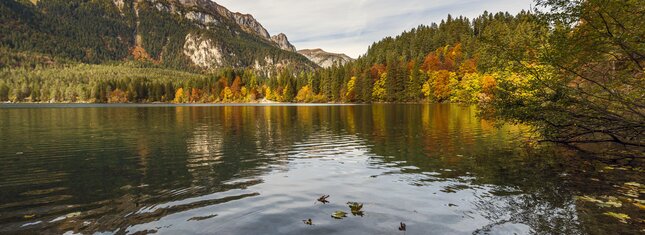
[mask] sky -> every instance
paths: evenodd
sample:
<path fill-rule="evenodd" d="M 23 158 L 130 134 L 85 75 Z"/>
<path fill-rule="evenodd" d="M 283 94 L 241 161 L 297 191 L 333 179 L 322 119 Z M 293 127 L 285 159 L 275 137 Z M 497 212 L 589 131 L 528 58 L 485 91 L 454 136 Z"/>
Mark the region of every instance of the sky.
<path fill-rule="evenodd" d="M 394 36 L 422 24 L 428 25 L 434 22 L 439 22 L 450 14 L 455 17 L 461 15 L 465 16 L 471 19 L 479 15 L 485 10 L 492 12 L 507 11 L 513 14 L 531 7 L 532 0 L 380 0 L 214 0 L 219 4 L 225 6 L 231 11 L 251 14 L 273 35 L 280 33 L 285 33 L 293 45 L 298 49 L 307 49 L 320 48 L 328 52 L 343 53 L 355 58 L 365 53 L 371 44 L 387 36 Z"/>

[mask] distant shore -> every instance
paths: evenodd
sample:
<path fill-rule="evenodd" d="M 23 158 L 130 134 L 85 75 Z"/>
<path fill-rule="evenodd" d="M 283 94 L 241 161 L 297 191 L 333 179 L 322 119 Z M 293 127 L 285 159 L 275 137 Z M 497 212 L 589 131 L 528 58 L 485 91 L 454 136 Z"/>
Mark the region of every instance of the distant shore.
<path fill-rule="evenodd" d="M 162 103 L 158 102 L 150 103 L 87 103 L 89 102 L 82 103 L 78 102 L 58 103 L 32 102 L 27 102 L 9 103 L 5 102 L 0 104 L 0 109 L 5 108 L 36 108 L 41 107 L 64 108 L 105 107 L 228 107 L 241 107 L 248 106 L 246 107 L 275 106 L 343 106 L 366 105 L 368 104 L 348 103 L 288 103 L 282 102 L 264 103 L 252 102 L 246 103 Z"/>

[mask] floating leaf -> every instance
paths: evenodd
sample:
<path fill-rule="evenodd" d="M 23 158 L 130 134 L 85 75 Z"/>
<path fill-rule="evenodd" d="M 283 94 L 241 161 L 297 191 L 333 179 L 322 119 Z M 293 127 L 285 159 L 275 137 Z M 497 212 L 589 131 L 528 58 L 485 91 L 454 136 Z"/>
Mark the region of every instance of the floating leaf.
<path fill-rule="evenodd" d="M 637 198 L 639 197 L 641 193 L 645 193 L 645 187 L 642 185 L 638 183 L 634 182 L 627 182 L 629 183 L 625 183 L 621 189 L 623 195 L 633 198 Z"/>
<path fill-rule="evenodd" d="M 645 205 L 644 205 L 640 203 L 637 202 L 633 203 L 635 206 L 641 210 L 645 210 Z"/>
<path fill-rule="evenodd" d="M 406 224 L 402 222 L 401 221 L 399 228 L 398 227 L 399 231 L 406 231 Z"/>
<path fill-rule="evenodd" d="M 580 200 L 589 202 L 598 203 L 602 203 L 602 201 L 589 196 L 576 196 L 575 198 L 576 200 Z"/>
<path fill-rule="evenodd" d="M 306 220 L 303 220 L 304 224 L 309 225 L 313 225 L 312 219 L 310 218 Z"/>
<path fill-rule="evenodd" d="M 630 186 L 640 188 L 641 188 L 644 186 L 636 182 L 628 182 L 623 185 Z"/>
<path fill-rule="evenodd" d="M 626 191 L 628 192 L 624 192 L 623 195 L 629 197 L 633 198 L 637 198 L 639 197 L 639 193 L 638 192 L 630 191 Z"/>
<path fill-rule="evenodd" d="M 129 190 L 133 188 L 134 187 L 130 185 L 126 185 L 119 188 L 122 190 Z"/>
<path fill-rule="evenodd" d="M 327 199 L 331 196 L 329 195 L 322 195 L 321 197 L 317 199 L 317 201 L 322 203 L 325 204 L 330 202 Z"/>
<path fill-rule="evenodd" d="M 580 200 L 589 202 L 596 203 L 597 206 L 602 207 L 622 207 L 622 203 L 618 198 L 611 196 L 602 196 L 601 198 L 607 201 L 605 201 L 595 198 L 588 196 L 578 196 L 577 195 L 576 200 Z"/>
<path fill-rule="evenodd" d="M 343 211 L 335 211 L 331 216 L 332 218 L 337 219 L 341 219 L 345 217 L 346 217 L 347 213 Z"/>
<path fill-rule="evenodd" d="M 631 218 L 628 215 L 620 213 L 608 212 L 607 212 L 603 214 L 609 216 L 613 217 L 617 219 L 622 223 L 627 223 L 627 220 Z"/>
<path fill-rule="evenodd" d="M 605 202 L 598 203 L 598 206 L 605 207 L 622 207 L 622 203 L 618 198 L 611 196 L 604 196 L 601 198 L 608 200 Z"/>
<path fill-rule="evenodd" d="M 362 203 L 354 202 L 348 202 L 347 204 L 349 205 L 352 215 L 357 216 L 363 216 L 364 214 L 362 210 L 363 206 L 363 204 Z"/>
<path fill-rule="evenodd" d="M 81 212 L 73 212 L 75 213 L 70 213 L 66 215 L 66 218 L 70 218 L 77 217 L 81 215 Z"/>
<path fill-rule="evenodd" d="M 37 215 L 33 214 L 29 214 L 31 215 L 24 215 L 23 217 L 26 219 L 31 219 L 35 217 Z"/>

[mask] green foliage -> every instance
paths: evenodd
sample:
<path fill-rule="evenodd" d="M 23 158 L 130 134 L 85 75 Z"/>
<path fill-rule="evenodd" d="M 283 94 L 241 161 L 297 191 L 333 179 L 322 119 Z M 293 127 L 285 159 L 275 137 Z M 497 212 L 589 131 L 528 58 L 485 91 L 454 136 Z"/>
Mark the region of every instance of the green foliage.
<path fill-rule="evenodd" d="M 625 1 L 621 2 L 597 0 L 579 2 L 575 1 L 550 0 L 538 2 L 551 11 L 537 14 L 540 20 L 554 26 L 541 36 L 537 36 L 535 26 L 522 24 L 500 37 L 492 37 L 486 47 L 506 62 L 506 71 L 498 80 L 498 86 L 492 99 L 484 110 L 488 114 L 503 119 L 531 124 L 539 129 L 546 140 L 572 145 L 588 150 L 583 143 L 610 143 L 622 147 L 620 154 L 642 153 L 645 144 L 641 134 L 645 132 L 645 121 L 643 65 L 645 51 L 640 40 L 645 34 L 641 21 L 634 14 L 645 10 L 644 6 L 636 1 Z M 615 148 L 602 148 L 608 150 Z"/>
<path fill-rule="evenodd" d="M 267 59 L 276 62 L 287 62 L 300 71 L 315 68 L 314 64 L 299 54 L 282 50 L 265 40 L 245 32 L 233 21 L 217 15 L 218 24 L 205 27 L 178 14 L 160 10 L 148 1 L 125 1 L 125 6 L 119 10 L 112 0 L 42 0 L 35 4 L 25 1 L 8 0 L 0 2 L 0 46 L 19 51 L 42 53 L 51 57 L 63 58 L 86 63 L 96 64 L 131 59 L 134 51 L 141 53 L 157 66 L 191 71 L 198 70 L 183 53 L 183 48 L 187 34 L 202 35 L 221 47 L 225 55 L 236 55 L 226 57 L 222 66 L 251 67 L 258 63 L 262 66 L 267 66 Z M 170 9 L 170 2 L 158 0 L 157 4 L 161 4 Z M 180 12 L 198 9 L 184 9 L 180 6 L 176 6 Z"/>
<path fill-rule="evenodd" d="M 208 76 L 170 70 L 150 68 L 140 68 L 123 65 L 81 65 L 61 67 L 34 69 L 8 69 L 0 70 L 0 87 L 11 87 L 5 100 L 18 101 L 47 102 L 51 101 L 60 102 L 108 102 L 116 89 L 125 93 L 129 102 L 168 102 L 174 100 L 174 92 L 176 88 L 191 84 L 204 86 L 210 80 Z M 0 96 L 3 89 L 0 88 Z"/>
<path fill-rule="evenodd" d="M 39 1 L 37 5 L 10 0 L 0 2 L 0 31 L 0 45 L 23 51 L 32 51 L 92 63 L 114 60 L 126 57 L 132 42 L 127 40 L 133 30 L 130 23 L 119 14 L 111 1 L 54 0 L 47 0 Z"/>
<path fill-rule="evenodd" d="M 342 66 L 335 66 L 319 72 L 321 92 L 331 101 L 347 101 L 347 92 L 353 90 L 352 102 L 419 102 L 425 97 L 426 101 L 435 102 L 447 102 L 479 103 L 481 97 L 490 97 L 482 95 L 483 89 L 477 87 L 477 81 L 467 78 L 466 83 L 461 81 L 469 74 L 476 74 L 481 77 L 484 73 L 493 73 L 504 69 L 509 60 L 508 58 L 497 58 L 493 49 L 487 46 L 488 35 L 495 35 L 498 31 L 509 43 L 516 44 L 521 43 L 520 36 L 535 39 L 539 33 L 544 32 L 543 24 L 539 23 L 534 15 L 523 11 L 514 16 L 507 13 L 492 14 L 485 11 L 482 15 L 472 20 L 464 17 L 455 18 L 449 15 L 447 19 L 438 24 L 422 25 L 393 38 L 389 37 L 373 44 L 365 55 L 353 62 Z M 517 52 L 527 56 L 534 54 L 533 48 L 524 48 Z M 351 90 L 347 81 L 355 77 L 356 81 Z"/>

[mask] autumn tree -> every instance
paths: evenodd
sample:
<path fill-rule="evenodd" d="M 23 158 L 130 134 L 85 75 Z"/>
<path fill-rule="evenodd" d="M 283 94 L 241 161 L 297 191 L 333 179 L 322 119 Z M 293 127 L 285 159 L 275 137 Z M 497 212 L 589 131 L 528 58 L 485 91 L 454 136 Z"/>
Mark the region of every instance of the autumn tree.
<path fill-rule="evenodd" d="M 438 102 L 442 102 L 447 100 L 450 98 L 451 92 L 450 84 L 452 79 L 454 79 L 455 74 L 449 71 L 445 70 L 440 70 L 433 73 L 432 79 L 433 96 L 434 100 Z"/>
<path fill-rule="evenodd" d="M 509 70 L 520 75 L 521 81 L 517 82 L 504 76 L 496 81 L 498 86 L 488 110 L 499 118 L 530 124 L 538 128 L 545 140 L 589 150 L 586 144 L 608 143 L 620 148 L 620 152 L 611 153 L 638 156 L 645 148 L 645 105 L 643 67 L 645 59 L 642 37 L 645 33 L 641 17 L 633 17 L 640 12 L 645 11 L 645 5 L 638 1 L 609 1 L 595 0 L 585 1 L 541 0 L 538 5 L 550 11 L 537 14 L 540 19 L 552 26 L 546 34 L 541 34 L 540 27 L 526 23 L 510 28 L 511 32 L 499 35 L 491 34 L 486 47 L 508 62 Z M 601 148 L 607 151 L 615 148 Z"/>
<path fill-rule="evenodd" d="M 346 101 L 352 102 L 356 100 L 356 78 L 354 75 L 348 82 L 346 86 L 348 88 L 346 88 L 347 90 L 344 96 Z"/>
<path fill-rule="evenodd" d="M 242 85 L 241 82 L 241 78 L 238 76 L 236 76 L 232 83 L 230 87 L 231 91 L 232 92 L 234 97 L 239 97 L 240 95 Z"/>
<path fill-rule="evenodd" d="M 299 90 L 297 95 L 295 99 L 298 102 L 302 102 L 307 103 L 312 102 L 314 98 L 314 94 L 311 88 L 307 85 L 305 86 L 304 86 Z"/>
<path fill-rule="evenodd" d="M 372 96 L 373 99 L 377 101 L 386 101 L 387 97 L 387 93 L 386 86 L 388 78 L 388 76 L 387 72 L 382 74 L 381 75 L 381 76 L 375 83 L 373 87 Z"/>
<path fill-rule="evenodd" d="M 128 98 L 126 92 L 123 91 L 119 89 L 117 89 L 111 92 L 110 93 L 108 101 L 110 103 L 124 103 L 128 102 Z"/>
<path fill-rule="evenodd" d="M 178 88 L 180 89 L 177 89 L 175 94 L 174 97 L 175 97 L 173 101 L 175 103 L 185 103 L 187 101 L 186 94 L 185 96 L 183 88 Z"/>

